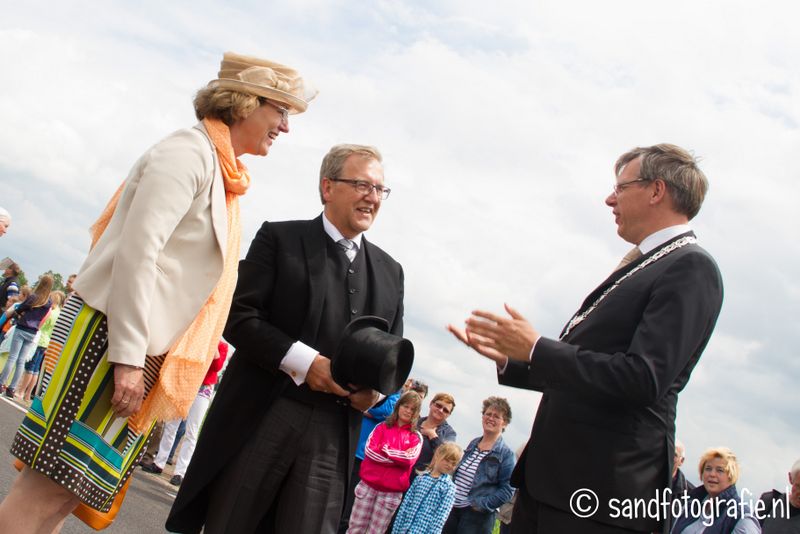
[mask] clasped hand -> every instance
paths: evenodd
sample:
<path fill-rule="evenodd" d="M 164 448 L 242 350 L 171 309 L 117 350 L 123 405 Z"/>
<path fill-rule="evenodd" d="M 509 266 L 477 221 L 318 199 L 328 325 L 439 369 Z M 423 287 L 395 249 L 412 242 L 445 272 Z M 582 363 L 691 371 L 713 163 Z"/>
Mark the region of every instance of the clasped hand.
<path fill-rule="evenodd" d="M 348 397 L 351 406 L 355 409 L 363 412 L 367 410 L 376 403 L 380 395 L 375 391 L 371 389 L 359 389 L 359 387 L 352 384 L 348 384 L 350 391 L 343 388 L 335 382 L 332 376 L 330 367 L 331 363 L 330 359 L 318 354 L 312 363 L 306 375 L 306 382 L 312 390 L 336 395 L 342 397 Z"/>

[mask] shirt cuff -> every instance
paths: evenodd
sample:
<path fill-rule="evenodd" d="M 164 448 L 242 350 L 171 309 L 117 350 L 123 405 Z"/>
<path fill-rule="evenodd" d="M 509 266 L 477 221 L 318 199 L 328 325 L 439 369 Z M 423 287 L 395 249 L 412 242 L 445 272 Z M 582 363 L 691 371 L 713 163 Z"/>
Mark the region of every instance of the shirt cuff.
<path fill-rule="evenodd" d="M 502 367 L 497 363 L 497 371 L 499 375 L 503 375 L 508 365 L 509 359 L 508 357 Z M 532 362 L 532 359 L 535 348 L 541 336 L 536 338 L 533 344 L 529 354 L 528 363 Z"/>
<path fill-rule="evenodd" d="M 301 385 L 305 382 L 307 373 L 318 352 L 312 348 L 297 340 L 289 349 L 279 365 L 279 369 L 290 376 L 297 386 Z"/>

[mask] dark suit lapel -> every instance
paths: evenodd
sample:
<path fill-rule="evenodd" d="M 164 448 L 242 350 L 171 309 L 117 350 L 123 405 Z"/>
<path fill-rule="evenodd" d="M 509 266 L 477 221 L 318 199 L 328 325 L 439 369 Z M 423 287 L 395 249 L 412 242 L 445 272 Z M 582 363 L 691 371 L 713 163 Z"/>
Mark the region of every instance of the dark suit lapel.
<path fill-rule="evenodd" d="M 581 313 L 595 302 L 599 298 L 602 293 L 622 277 L 663 248 L 672 243 L 684 237 L 689 236 L 695 237 L 693 230 L 679 235 L 672 239 L 656 247 L 652 250 L 621 268 L 613 272 L 585 298 L 576 314 Z M 567 327 L 569 323 L 562 329 L 562 334 Z"/>
<path fill-rule="evenodd" d="M 385 300 L 380 297 L 392 293 L 386 289 L 393 287 L 394 283 L 384 265 L 383 259 L 368 242 L 365 237 L 362 237 L 362 246 L 365 254 L 365 258 L 368 268 L 369 278 L 369 305 L 368 309 L 370 314 L 382 317 L 388 317 L 393 313 L 393 309 L 385 309 Z"/>
<path fill-rule="evenodd" d="M 321 215 L 310 222 L 308 230 L 302 238 L 303 245 L 309 277 L 309 309 L 303 328 L 301 339 L 316 339 L 320 324 L 326 290 L 327 278 L 325 274 L 327 251 L 326 241 L 327 237 L 322 223 Z"/>

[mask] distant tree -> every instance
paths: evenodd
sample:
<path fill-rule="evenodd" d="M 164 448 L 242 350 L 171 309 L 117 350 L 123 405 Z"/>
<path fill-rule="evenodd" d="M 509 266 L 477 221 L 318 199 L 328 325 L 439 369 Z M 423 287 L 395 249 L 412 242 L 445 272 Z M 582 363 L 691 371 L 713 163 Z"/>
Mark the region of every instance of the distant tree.
<path fill-rule="evenodd" d="M 28 282 L 26 277 L 24 271 L 20 271 L 18 275 L 18 283 L 21 288 L 24 285 L 28 285 Z"/>
<path fill-rule="evenodd" d="M 42 274 L 48 274 L 53 277 L 54 282 L 53 286 L 53 290 L 65 291 L 65 288 L 62 275 L 51 270 L 49 270 Z"/>

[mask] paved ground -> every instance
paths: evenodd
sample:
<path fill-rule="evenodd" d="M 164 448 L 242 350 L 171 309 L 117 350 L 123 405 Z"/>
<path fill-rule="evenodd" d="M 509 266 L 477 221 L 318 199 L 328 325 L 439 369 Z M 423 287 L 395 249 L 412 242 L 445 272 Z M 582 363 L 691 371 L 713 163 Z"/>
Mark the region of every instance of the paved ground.
<path fill-rule="evenodd" d="M 103 532 L 110 534 L 134 534 L 165 533 L 164 523 L 176 493 L 176 488 L 170 485 L 168 481 L 171 476 L 170 466 L 159 476 L 146 473 L 137 468 L 132 483 L 120 512 L 113 524 Z M 24 406 L 2 396 L 0 400 L 0 498 L 6 496 L 17 473 L 11 465 L 12 457 L 8 452 L 17 428 L 24 415 Z M 96 532 L 71 515 L 62 530 L 62 534 L 72 534 Z"/>

